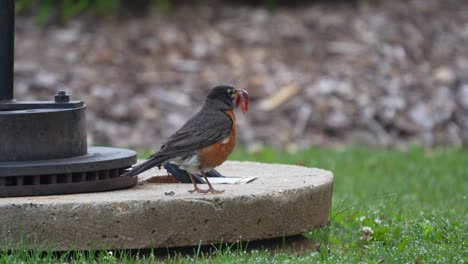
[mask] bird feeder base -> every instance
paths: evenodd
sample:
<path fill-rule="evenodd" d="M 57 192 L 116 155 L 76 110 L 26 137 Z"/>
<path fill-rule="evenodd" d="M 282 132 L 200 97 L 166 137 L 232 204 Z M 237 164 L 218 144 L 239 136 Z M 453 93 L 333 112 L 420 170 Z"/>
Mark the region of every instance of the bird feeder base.
<path fill-rule="evenodd" d="M 86 154 L 76 157 L 47 160 L 32 161 L 0 162 L 0 197 L 44 195 L 69 194 L 73 193 L 107 191 L 131 187 L 137 184 L 137 177 L 132 177 L 120 176 L 124 171 L 136 162 L 136 152 L 131 150 L 117 148 L 103 147 L 89 147 Z"/>
<path fill-rule="evenodd" d="M 249 162 L 227 162 L 219 167 L 219 171 L 227 177 L 256 178 L 255 180 L 241 184 L 214 184 L 216 189 L 225 190 L 222 194 L 208 194 L 188 193 L 194 187 L 190 184 L 174 183 L 167 175 L 165 170 L 152 169 L 139 176 L 139 183 L 134 188 L 110 192 L 51 196 L 4 198 L 0 200 L 0 232 L 3 238 L 1 247 L 6 249 L 21 248 L 45 248 L 58 251 L 73 250 L 87 250 L 156 248 L 194 246 L 214 243 L 259 240 L 301 234 L 328 223 L 331 206 L 333 176 L 331 172 L 319 169 L 288 165 L 255 163 Z M 199 186 L 205 188 L 205 183 Z"/>

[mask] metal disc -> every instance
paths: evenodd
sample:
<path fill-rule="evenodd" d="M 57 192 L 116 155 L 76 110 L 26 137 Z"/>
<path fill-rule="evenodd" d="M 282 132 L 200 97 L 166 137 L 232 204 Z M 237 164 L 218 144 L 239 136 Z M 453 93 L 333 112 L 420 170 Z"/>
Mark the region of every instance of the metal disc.
<path fill-rule="evenodd" d="M 115 148 L 101 147 L 89 147 L 88 154 L 72 158 L 39 161 L 21 162 L 0 162 L 0 197 L 15 196 L 45 195 L 105 191 L 126 188 L 133 186 L 137 183 L 137 178 L 121 176 L 125 169 L 136 163 L 136 152 L 131 150 Z"/>

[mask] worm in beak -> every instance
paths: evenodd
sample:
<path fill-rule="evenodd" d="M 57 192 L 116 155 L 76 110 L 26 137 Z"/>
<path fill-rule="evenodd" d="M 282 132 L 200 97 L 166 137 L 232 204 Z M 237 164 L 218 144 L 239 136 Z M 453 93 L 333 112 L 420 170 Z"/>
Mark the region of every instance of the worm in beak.
<path fill-rule="evenodd" d="M 248 112 L 249 108 L 249 99 L 248 92 L 244 90 L 240 89 L 238 89 L 236 95 L 234 96 L 233 103 L 234 107 L 240 106 L 243 113 L 244 113 Z"/>

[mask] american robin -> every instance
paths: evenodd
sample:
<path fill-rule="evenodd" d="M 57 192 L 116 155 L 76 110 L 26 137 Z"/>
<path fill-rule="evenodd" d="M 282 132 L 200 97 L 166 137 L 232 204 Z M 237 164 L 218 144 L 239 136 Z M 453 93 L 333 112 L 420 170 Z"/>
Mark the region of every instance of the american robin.
<path fill-rule="evenodd" d="M 176 165 L 169 162 L 166 162 L 163 166 L 169 174 L 176 178 L 178 182 L 185 183 L 192 183 L 192 181 L 190 177 L 188 172 L 179 168 L 180 167 Z M 221 178 L 225 178 L 225 176 L 224 176 L 215 169 L 213 169 L 210 171 L 205 172 L 205 175 L 210 179 L 214 177 Z M 194 177 L 196 183 L 205 183 L 205 182 L 202 175 L 198 173 L 194 174 L 191 175 Z"/>
<path fill-rule="evenodd" d="M 240 106 L 244 113 L 248 111 L 248 94 L 245 90 L 237 89 L 231 86 L 221 85 L 211 89 L 201 110 L 186 122 L 179 130 L 169 137 L 165 144 L 147 160 L 141 164 L 134 167 L 125 175 L 130 176 L 135 176 L 153 167 L 163 165 L 168 162 L 176 165 L 183 170 L 187 171 L 194 186 L 194 189 L 189 192 L 208 193 L 219 193 L 224 192 L 215 190 L 207 178 L 205 173 L 222 164 L 228 157 L 235 147 L 237 130 L 236 119 L 234 112 L 235 107 Z M 196 183 L 193 174 L 201 173 L 210 189 L 204 190 L 199 188 Z"/>

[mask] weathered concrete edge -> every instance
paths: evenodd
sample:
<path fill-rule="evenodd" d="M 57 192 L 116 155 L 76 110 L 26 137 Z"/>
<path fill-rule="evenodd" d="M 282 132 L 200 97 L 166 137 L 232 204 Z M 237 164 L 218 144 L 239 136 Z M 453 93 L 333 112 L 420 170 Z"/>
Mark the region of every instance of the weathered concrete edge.
<path fill-rule="evenodd" d="M 330 181 L 320 186 L 308 186 L 283 192 L 275 192 L 263 195 L 225 197 L 221 200 L 216 198 L 206 198 L 165 201 L 163 206 L 159 200 L 118 203 L 100 204 L 98 208 L 89 204 L 55 204 L 51 206 L 32 204 L 2 206 L 0 210 L 8 220 L 9 226 L 2 227 L 3 248 L 47 248 L 51 247 L 55 250 L 86 249 L 142 248 L 186 246 L 243 240 L 253 240 L 301 234 L 328 223 L 331 207 L 331 200 L 333 185 L 333 176 L 329 171 Z M 184 216 L 174 217 L 172 212 L 185 212 Z M 101 219 L 113 219 L 109 222 L 103 223 Z M 193 222 L 190 217 L 199 218 L 197 222 Z M 19 244 L 21 235 L 23 239 L 23 245 Z M 96 214 L 101 217 L 91 217 Z"/>

